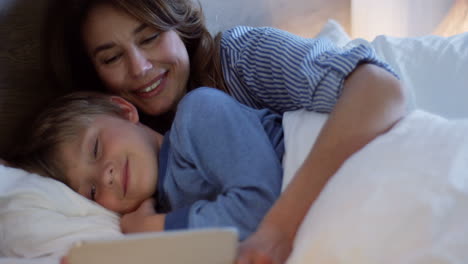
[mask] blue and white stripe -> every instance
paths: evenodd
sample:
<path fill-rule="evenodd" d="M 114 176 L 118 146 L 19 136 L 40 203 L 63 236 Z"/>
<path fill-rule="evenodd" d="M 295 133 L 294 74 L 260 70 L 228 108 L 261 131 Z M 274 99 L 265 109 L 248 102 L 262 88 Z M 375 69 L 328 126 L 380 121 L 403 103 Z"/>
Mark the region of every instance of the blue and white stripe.
<path fill-rule="evenodd" d="M 342 91 L 344 79 L 355 69 L 358 64 L 365 62 L 374 64 L 393 72 L 387 64 L 378 59 L 372 47 L 363 44 L 347 49 L 339 48 L 327 39 L 311 39 L 303 38 L 275 28 L 255 28 L 240 26 L 224 32 L 221 42 L 221 57 L 223 73 L 230 92 L 238 101 L 255 108 L 268 108 L 279 113 L 304 108 L 311 111 L 324 112 L 330 112 L 333 108 Z"/>

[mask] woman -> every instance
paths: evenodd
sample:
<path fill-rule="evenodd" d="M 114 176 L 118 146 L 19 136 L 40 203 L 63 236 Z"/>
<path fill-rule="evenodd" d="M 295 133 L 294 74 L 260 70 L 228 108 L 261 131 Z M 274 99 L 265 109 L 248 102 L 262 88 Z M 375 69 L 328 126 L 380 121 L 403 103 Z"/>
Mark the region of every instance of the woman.
<path fill-rule="evenodd" d="M 305 39 L 271 28 L 259 28 L 237 27 L 212 37 L 206 29 L 201 9 L 188 0 L 83 0 L 67 1 L 59 0 L 51 6 L 46 36 L 49 62 L 48 68 L 52 70 L 58 85 L 72 89 L 103 89 L 120 95 L 133 103 L 160 127 L 163 119 L 170 125 L 177 103 L 186 92 L 201 86 L 210 86 L 226 91 L 242 103 L 258 108 L 269 108 L 280 113 L 301 108 L 314 111 L 331 112 L 329 118 L 308 157 L 283 194 L 269 212 L 255 234 L 241 244 L 237 263 L 283 263 L 290 254 L 297 229 L 309 208 L 329 179 L 347 158 L 378 135 L 385 132 L 404 115 L 404 98 L 401 84 L 384 63 L 379 61 L 369 47 L 359 46 L 349 50 L 340 50 L 325 40 Z"/>

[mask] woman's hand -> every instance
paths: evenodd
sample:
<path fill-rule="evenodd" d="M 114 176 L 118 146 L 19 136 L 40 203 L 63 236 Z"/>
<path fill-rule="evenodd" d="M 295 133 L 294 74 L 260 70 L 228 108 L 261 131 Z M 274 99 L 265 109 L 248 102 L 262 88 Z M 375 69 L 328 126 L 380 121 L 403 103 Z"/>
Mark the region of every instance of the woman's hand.
<path fill-rule="evenodd" d="M 164 231 L 164 226 L 165 214 L 156 214 L 154 207 L 154 199 L 147 199 L 142 203 L 138 209 L 130 213 L 126 214 L 121 217 L 120 223 L 121 229 L 123 233 L 147 232 L 154 231 Z"/>
<path fill-rule="evenodd" d="M 258 231 L 240 244 L 237 257 L 236 264 L 277 264 L 284 263 L 292 250 L 292 245 L 293 241 L 280 230 L 266 227 L 261 227 Z"/>
<path fill-rule="evenodd" d="M 60 264 L 68 264 L 68 260 L 66 256 L 62 257 L 60 260 Z"/>

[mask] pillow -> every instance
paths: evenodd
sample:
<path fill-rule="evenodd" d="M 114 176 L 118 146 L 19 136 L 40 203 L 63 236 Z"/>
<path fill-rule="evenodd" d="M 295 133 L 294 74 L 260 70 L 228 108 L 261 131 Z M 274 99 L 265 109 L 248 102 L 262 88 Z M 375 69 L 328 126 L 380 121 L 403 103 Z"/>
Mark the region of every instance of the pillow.
<path fill-rule="evenodd" d="M 468 97 L 468 32 L 450 37 L 428 36 L 409 38 L 399 38 L 382 35 L 373 40 L 371 44 L 379 55 L 392 66 L 399 75 L 405 84 L 414 95 L 413 102 L 414 107 L 438 114 L 448 118 L 459 118 L 468 117 L 468 104 L 465 102 Z"/>
<path fill-rule="evenodd" d="M 465 100 L 468 96 L 468 76 L 467 72 L 468 66 L 468 32 L 449 37 L 433 36 L 427 36 L 407 38 L 400 38 L 383 35 L 377 37 L 370 43 L 363 39 L 356 39 L 349 42 L 350 38 L 336 21 L 329 20 L 317 36 L 329 38 L 339 46 L 364 44 L 372 46 L 380 58 L 389 63 L 404 83 L 409 111 L 417 108 L 449 118 L 461 118 L 468 117 L 468 105 Z"/>
<path fill-rule="evenodd" d="M 327 22 L 316 36 L 316 38 L 327 38 L 334 42 L 337 46 L 342 47 L 346 45 L 347 43 L 351 41 L 351 39 L 340 24 L 336 21 L 331 19 L 327 21 Z"/>
<path fill-rule="evenodd" d="M 284 139 L 285 151 L 282 162 L 284 172 L 283 173 L 282 192 L 286 187 L 287 185 L 293 177 L 296 171 L 302 164 L 309 152 L 320 132 L 322 127 L 328 118 L 328 114 L 308 111 L 301 109 L 299 110 L 286 112 L 283 117 Z"/>
<path fill-rule="evenodd" d="M 9 257 L 35 258 L 47 256 L 53 256 L 58 257 L 64 255 L 70 246 L 79 240 L 112 237 L 116 237 L 121 235 L 118 216 L 112 212 L 78 194 L 60 182 L 21 170 L 7 167 L 0 165 L 0 174 L 2 179 L 0 183 L 0 257 Z"/>

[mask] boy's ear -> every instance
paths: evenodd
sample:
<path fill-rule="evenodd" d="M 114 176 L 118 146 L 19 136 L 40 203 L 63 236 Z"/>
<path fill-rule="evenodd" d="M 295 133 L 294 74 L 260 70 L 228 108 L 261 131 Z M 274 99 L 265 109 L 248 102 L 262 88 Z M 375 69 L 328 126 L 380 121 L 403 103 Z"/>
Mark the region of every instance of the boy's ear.
<path fill-rule="evenodd" d="M 137 123 L 139 122 L 139 118 L 138 111 L 134 105 L 123 98 L 118 96 L 111 96 L 110 99 L 113 103 L 117 104 L 123 111 L 124 112 L 124 116 L 123 117 L 133 123 Z"/>

